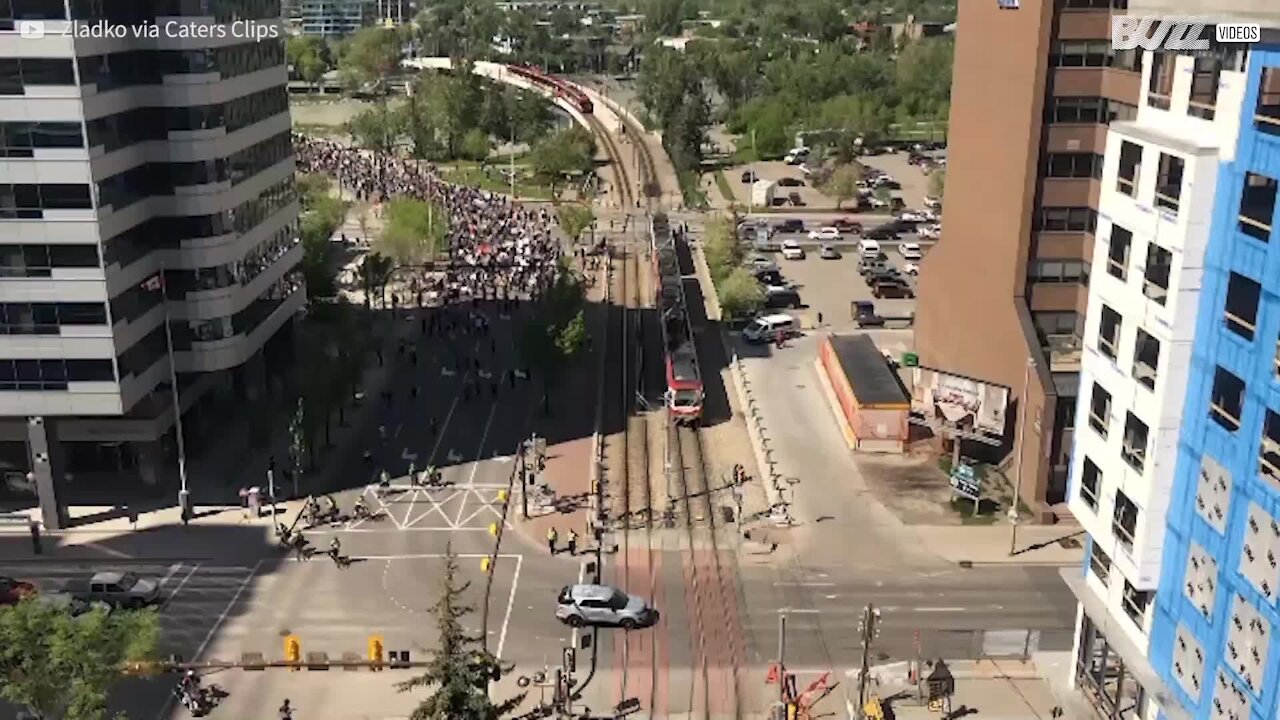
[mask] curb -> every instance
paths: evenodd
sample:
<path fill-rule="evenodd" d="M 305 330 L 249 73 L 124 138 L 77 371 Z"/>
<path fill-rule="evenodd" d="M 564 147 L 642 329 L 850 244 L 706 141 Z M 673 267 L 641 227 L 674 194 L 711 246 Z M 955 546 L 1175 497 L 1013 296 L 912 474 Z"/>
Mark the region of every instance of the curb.
<path fill-rule="evenodd" d="M 98 555 L 93 557 L 79 558 L 55 558 L 37 557 L 12 559 L 0 558 L 0 566 L 11 565 L 59 564 L 66 565 L 83 565 L 96 564 L 119 565 L 135 565 L 173 563 L 191 564 L 196 563 L 220 561 L 224 560 L 231 562 L 234 558 L 199 557 L 190 555 L 178 557 L 131 557 L 125 558 L 106 555 Z"/>
<path fill-rule="evenodd" d="M 1080 565 L 1079 561 L 1028 561 L 1024 562 L 1014 561 L 979 561 L 961 560 L 956 562 L 959 567 L 966 569 L 985 567 L 1073 567 Z"/>

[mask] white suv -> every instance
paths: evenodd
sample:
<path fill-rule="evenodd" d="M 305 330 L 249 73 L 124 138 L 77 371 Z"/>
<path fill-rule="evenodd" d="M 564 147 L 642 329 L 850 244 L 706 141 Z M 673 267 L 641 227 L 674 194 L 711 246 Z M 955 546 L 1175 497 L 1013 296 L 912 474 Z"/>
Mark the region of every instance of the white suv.
<path fill-rule="evenodd" d="M 831 226 L 827 226 L 809 232 L 808 237 L 812 240 L 839 240 L 841 237 L 841 231 L 835 227 Z"/>
<path fill-rule="evenodd" d="M 659 613 L 643 599 L 629 595 L 611 586 L 588 584 L 564 586 L 558 595 L 555 614 L 558 619 L 572 627 L 593 626 L 618 626 L 628 630 L 653 625 L 659 619 Z"/>
<path fill-rule="evenodd" d="M 781 251 L 784 258 L 790 260 L 801 260 L 805 259 L 805 251 L 795 240 L 786 240 L 782 245 Z"/>

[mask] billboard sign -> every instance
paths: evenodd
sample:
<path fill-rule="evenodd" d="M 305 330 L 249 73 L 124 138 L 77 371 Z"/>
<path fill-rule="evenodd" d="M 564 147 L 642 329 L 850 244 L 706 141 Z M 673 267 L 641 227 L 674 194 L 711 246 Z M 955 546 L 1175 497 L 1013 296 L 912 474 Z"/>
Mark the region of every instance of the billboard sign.
<path fill-rule="evenodd" d="M 912 403 L 913 416 L 922 417 L 926 425 L 967 433 L 974 439 L 987 439 L 996 444 L 1004 435 L 1009 394 L 1007 387 L 922 366 L 913 369 Z"/>
<path fill-rule="evenodd" d="M 950 484 L 955 494 L 960 495 L 976 502 L 980 493 L 980 483 L 973 466 L 963 463 L 958 463 L 952 469 L 950 476 Z"/>

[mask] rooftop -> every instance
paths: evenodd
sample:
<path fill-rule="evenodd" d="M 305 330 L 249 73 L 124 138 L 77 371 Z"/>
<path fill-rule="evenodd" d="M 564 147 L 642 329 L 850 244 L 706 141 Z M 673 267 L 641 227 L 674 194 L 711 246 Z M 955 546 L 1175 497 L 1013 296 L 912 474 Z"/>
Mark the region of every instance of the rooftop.
<path fill-rule="evenodd" d="M 888 365 L 884 356 L 868 334 L 852 335 L 831 335 L 828 339 L 834 352 L 859 404 L 865 406 L 909 406 L 909 399 L 897 376 Z"/>

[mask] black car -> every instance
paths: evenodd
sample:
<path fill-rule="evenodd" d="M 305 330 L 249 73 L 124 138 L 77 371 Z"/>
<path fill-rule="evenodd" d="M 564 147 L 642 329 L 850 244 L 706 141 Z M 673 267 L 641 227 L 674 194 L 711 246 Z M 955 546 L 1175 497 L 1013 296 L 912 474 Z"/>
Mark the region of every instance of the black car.
<path fill-rule="evenodd" d="M 893 240 L 898 239 L 898 226 L 894 223 L 888 223 L 868 229 L 863 232 L 863 237 L 867 239 L 876 240 Z"/>
<path fill-rule="evenodd" d="M 862 234 L 863 228 L 860 223 L 852 221 L 847 218 L 839 218 L 832 223 L 832 226 L 844 233 L 849 233 L 857 235 Z"/>
<path fill-rule="evenodd" d="M 775 228 L 777 232 L 794 233 L 803 232 L 805 228 L 803 220 L 799 219 L 786 219 L 781 222 Z"/>
<path fill-rule="evenodd" d="M 757 281 L 764 285 L 771 286 L 779 286 L 783 284 L 784 280 L 781 274 L 778 270 L 759 270 L 755 272 L 755 277 Z"/>
<path fill-rule="evenodd" d="M 805 185 L 804 181 L 800 179 L 792 177 L 785 177 L 778 179 L 777 184 L 784 187 L 804 187 Z"/>
<path fill-rule="evenodd" d="M 750 184 L 755 182 L 760 179 L 753 171 L 744 171 L 741 175 L 741 182 L 745 184 Z"/>
<path fill-rule="evenodd" d="M 765 307 L 770 308 L 798 308 L 803 307 L 799 293 L 792 289 L 775 289 L 766 292 L 765 301 Z"/>
<path fill-rule="evenodd" d="M 798 192 L 793 191 L 788 194 L 788 199 L 793 206 L 801 207 L 805 205 L 805 203 Z"/>
<path fill-rule="evenodd" d="M 914 298 L 914 292 L 906 282 L 899 280 L 886 280 L 875 284 L 872 288 L 872 293 L 874 297 L 883 299 L 888 298 Z"/>
<path fill-rule="evenodd" d="M 875 269 L 868 272 L 864 275 L 866 283 L 870 288 L 880 283 L 889 282 L 900 282 L 905 283 L 905 281 L 900 273 L 896 268 L 889 267 Z"/>

